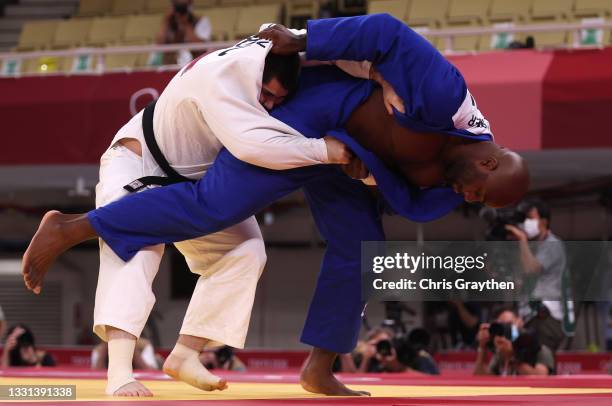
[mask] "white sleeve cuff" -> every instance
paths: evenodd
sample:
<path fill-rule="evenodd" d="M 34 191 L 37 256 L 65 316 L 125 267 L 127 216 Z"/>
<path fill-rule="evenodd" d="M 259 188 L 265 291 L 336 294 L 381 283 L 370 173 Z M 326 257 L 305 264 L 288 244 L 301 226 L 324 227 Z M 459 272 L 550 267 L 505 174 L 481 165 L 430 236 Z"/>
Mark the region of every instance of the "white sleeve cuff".
<path fill-rule="evenodd" d="M 363 179 L 362 178 L 362 182 L 366 185 L 371 186 L 376 186 L 377 184 L 375 179 L 371 172 L 369 173 L 367 177 Z"/>
<path fill-rule="evenodd" d="M 315 157 L 316 155 L 318 161 L 325 164 L 329 162 L 328 152 L 327 151 L 327 147 L 324 139 L 323 138 L 314 140 L 312 140 L 317 142 L 313 142 L 313 147 L 315 150 Z"/>

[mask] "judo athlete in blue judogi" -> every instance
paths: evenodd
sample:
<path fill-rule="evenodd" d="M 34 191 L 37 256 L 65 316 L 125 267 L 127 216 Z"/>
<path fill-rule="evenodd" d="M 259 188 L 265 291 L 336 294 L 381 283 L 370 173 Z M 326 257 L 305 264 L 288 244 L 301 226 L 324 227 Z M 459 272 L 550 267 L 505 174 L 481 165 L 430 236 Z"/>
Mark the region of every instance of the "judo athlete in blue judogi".
<path fill-rule="evenodd" d="M 375 180 L 380 196 L 376 198 L 362 181 L 349 178 L 338 166 L 313 166 L 281 171 L 268 170 L 239 161 L 223 149 L 214 164 L 197 183 L 180 183 L 135 194 L 88 213 L 86 218 L 66 217 L 58 222 L 75 231 L 63 234 L 82 237 L 86 228 L 92 231 L 85 238 L 101 237 L 125 262 L 141 249 L 151 245 L 185 240 L 221 230 L 258 212 L 276 200 L 300 188 L 304 190 L 317 225 L 328 245 L 300 341 L 316 348 L 302 374 L 302 385 L 309 391 L 330 394 L 354 394 L 331 375 L 331 364 L 337 354 L 350 352 L 356 344 L 364 302 L 361 297 L 360 262 L 360 241 L 385 240 L 380 215 L 383 207 L 414 221 L 424 222 L 443 217 L 464 201 L 478 201 L 493 206 L 507 205 L 519 200 L 528 187 L 528 173 L 519 156 L 494 144 L 488 123 L 481 114 L 460 73 L 423 38 L 399 21 L 388 14 L 308 21 L 306 58 L 323 61 L 344 60 L 369 61 L 404 101 L 406 113 L 396 111 L 389 117 L 383 107 L 380 92 L 371 82 L 350 77 L 333 67 L 325 66 L 304 69 L 295 96 L 270 114 L 309 137 L 335 136 L 349 146 Z M 61 250 L 79 242 L 72 237 Z"/>

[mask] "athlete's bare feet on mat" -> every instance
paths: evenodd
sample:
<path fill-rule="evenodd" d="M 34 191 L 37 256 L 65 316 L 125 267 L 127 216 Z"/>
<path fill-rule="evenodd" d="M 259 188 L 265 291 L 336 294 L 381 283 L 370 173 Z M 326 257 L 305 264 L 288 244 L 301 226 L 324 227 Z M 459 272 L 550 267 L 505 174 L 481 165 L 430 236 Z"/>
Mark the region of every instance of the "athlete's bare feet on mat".
<path fill-rule="evenodd" d="M 197 357 L 187 357 L 185 358 L 174 355 L 171 353 L 164 363 L 163 368 L 164 373 L 175 379 L 186 383 L 199 389 L 206 391 L 223 390 L 227 389 L 227 384 L 226 380 L 218 377 L 210 373 L 201 363 Z"/>
<path fill-rule="evenodd" d="M 22 270 L 24 281 L 27 288 L 37 294 L 40 293 L 43 280 L 49 268 L 59 255 L 71 247 L 87 239 L 95 237 L 95 233 L 91 235 L 93 230 L 89 224 L 85 214 L 64 214 L 58 211 L 49 211 L 44 216 L 37 231 L 23 257 Z"/>
<path fill-rule="evenodd" d="M 133 381 L 121 387 L 114 392 L 113 396 L 130 397 L 152 397 L 154 394 L 141 383 L 137 381 Z"/>
<path fill-rule="evenodd" d="M 370 392 L 351 390 L 335 378 L 332 372 L 332 365 L 337 355 L 336 353 L 330 352 L 315 347 L 309 356 L 306 364 L 301 372 L 300 381 L 302 387 L 308 392 L 333 396 L 370 396 Z"/>

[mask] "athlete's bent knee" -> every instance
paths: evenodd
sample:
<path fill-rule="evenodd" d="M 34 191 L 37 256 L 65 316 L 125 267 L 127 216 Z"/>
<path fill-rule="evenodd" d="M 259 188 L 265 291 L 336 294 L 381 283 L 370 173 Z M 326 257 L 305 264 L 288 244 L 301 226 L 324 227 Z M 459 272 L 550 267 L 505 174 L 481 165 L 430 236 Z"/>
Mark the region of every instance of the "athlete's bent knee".
<path fill-rule="evenodd" d="M 267 261 L 267 256 L 263 239 L 259 238 L 253 238 L 246 241 L 242 244 L 242 248 L 243 248 L 246 256 L 248 256 L 248 262 L 252 264 L 258 268 L 261 273 Z"/>

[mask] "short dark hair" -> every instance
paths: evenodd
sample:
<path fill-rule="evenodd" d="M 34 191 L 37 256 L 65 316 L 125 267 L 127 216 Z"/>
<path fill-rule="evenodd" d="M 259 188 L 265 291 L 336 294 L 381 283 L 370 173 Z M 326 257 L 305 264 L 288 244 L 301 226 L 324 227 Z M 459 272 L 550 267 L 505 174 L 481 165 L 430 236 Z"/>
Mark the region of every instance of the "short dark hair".
<path fill-rule="evenodd" d="M 539 199 L 534 199 L 525 201 L 519 205 L 519 210 L 525 214 L 526 214 L 531 210 L 535 208 L 537 210 L 538 214 L 542 219 L 546 219 L 548 227 L 550 227 L 551 219 L 551 213 L 550 206 L 543 201 Z"/>
<path fill-rule="evenodd" d="M 275 77 L 285 89 L 291 94 L 297 89 L 300 71 L 300 56 L 296 53 L 289 55 L 279 55 L 268 53 L 265 62 L 263 77 L 263 83 L 267 83 Z"/>
<path fill-rule="evenodd" d="M 519 314 L 517 310 L 511 305 L 506 305 L 499 308 L 494 311 L 492 320 L 494 321 L 498 319 L 503 313 L 507 312 L 511 312 L 514 316 L 518 318 Z"/>
<path fill-rule="evenodd" d="M 21 354 L 21 348 L 35 347 L 35 342 L 33 333 L 27 325 L 20 323 L 12 326 L 8 329 L 6 333 L 7 338 L 15 329 L 19 327 L 25 331 L 17 338 L 16 346 L 10 351 L 9 356 L 9 366 L 28 366 L 28 364 L 22 359 Z"/>

